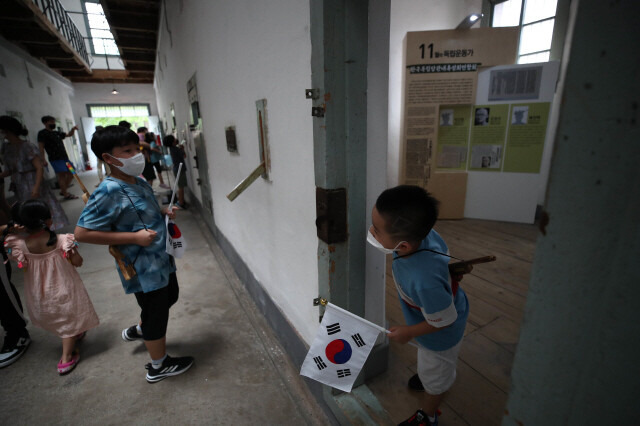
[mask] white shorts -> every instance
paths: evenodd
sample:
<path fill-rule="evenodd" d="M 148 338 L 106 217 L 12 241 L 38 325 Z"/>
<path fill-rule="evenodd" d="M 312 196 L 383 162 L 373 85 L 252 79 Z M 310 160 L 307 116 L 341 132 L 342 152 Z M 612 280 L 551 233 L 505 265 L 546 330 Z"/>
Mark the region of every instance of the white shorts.
<path fill-rule="evenodd" d="M 443 393 L 450 389 L 454 382 L 456 377 L 456 369 L 458 357 L 462 343 L 462 339 L 460 342 L 451 348 L 443 351 L 433 351 L 423 347 L 418 348 L 417 365 L 418 375 L 427 393 L 431 395 L 438 395 Z"/>

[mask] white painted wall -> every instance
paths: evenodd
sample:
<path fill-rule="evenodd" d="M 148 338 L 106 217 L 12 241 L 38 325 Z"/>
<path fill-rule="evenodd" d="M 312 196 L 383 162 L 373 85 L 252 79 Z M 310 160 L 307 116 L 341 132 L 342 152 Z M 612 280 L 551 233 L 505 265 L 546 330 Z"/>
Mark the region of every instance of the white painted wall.
<path fill-rule="evenodd" d="M 195 3 L 183 8 L 175 1 L 166 1 L 171 37 L 165 25 L 161 25 L 155 85 L 160 118 L 170 120 L 170 104 L 174 103 L 178 130 L 184 129 L 189 116 L 186 82 L 196 72 L 216 226 L 217 225 L 279 308 L 307 342 L 311 342 L 318 323 L 318 309 L 311 305 L 318 292 L 317 241 L 315 226 L 315 197 L 312 122 L 309 101 L 305 99 L 304 90 L 311 87 L 309 16 L 309 3 L 292 0 L 281 0 L 268 2 L 215 0 Z M 271 160 L 270 183 L 260 178 L 232 203 L 225 196 L 257 166 L 259 159 L 255 101 L 266 97 Z M 231 154 L 226 150 L 225 126 L 235 125 L 239 154 Z"/>
<path fill-rule="evenodd" d="M 149 104 L 150 108 L 150 115 L 158 115 L 158 111 L 155 93 L 152 84 L 120 84 L 115 86 L 120 91 L 116 96 L 111 92 L 115 85 L 110 84 L 94 83 L 73 83 L 74 91 L 70 98 L 74 119 L 80 128 L 80 142 L 89 144 L 91 141 L 85 141 L 85 137 L 81 121 L 81 117 L 88 117 L 87 104 L 129 104 L 133 103 L 144 104 Z"/>
<path fill-rule="evenodd" d="M 469 13 L 480 13 L 482 8 L 482 0 L 392 0 L 391 5 L 389 76 L 389 110 L 388 149 L 388 183 L 390 187 L 398 185 L 399 179 L 401 123 L 401 112 L 403 44 L 403 39 L 408 31 L 421 31 L 454 29 Z"/>
<path fill-rule="evenodd" d="M 29 131 L 28 140 L 37 145 L 37 134 L 44 126 L 41 121 L 41 116 L 48 115 L 56 117 L 66 132 L 66 120 L 74 121 L 69 97 L 73 92 L 73 88 L 69 81 L 55 73 L 3 38 L 0 38 L 0 63 L 4 68 L 6 76 L 0 78 L 0 115 L 5 115 L 9 111 L 18 111 L 22 113 L 24 123 Z M 65 143 L 70 159 L 74 157 L 71 151 L 72 145 L 70 138 L 66 138 Z M 46 178 L 54 177 L 53 172 L 50 170 Z M 29 77 L 33 87 L 29 87 Z M 47 91 L 49 87 L 51 94 Z"/>

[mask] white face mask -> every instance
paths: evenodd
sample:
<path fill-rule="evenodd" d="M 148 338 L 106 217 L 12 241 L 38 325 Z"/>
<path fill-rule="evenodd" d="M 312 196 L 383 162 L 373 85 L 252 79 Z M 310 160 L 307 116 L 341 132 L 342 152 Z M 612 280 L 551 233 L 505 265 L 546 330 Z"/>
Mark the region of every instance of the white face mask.
<path fill-rule="evenodd" d="M 406 241 L 402 241 L 397 244 L 394 249 L 390 249 L 386 248 L 379 242 L 376 239 L 373 235 L 369 229 L 367 237 L 367 242 L 382 252 L 386 254 L 392 254 L 398 247 L 400 245 Z"/>
<path fill-rule="evenodd" d="M 116 159 L 123 164 L 122 166 L 112 165 L 124 173 L 130 176 L 135 177 L 139 176 L 143 172 L 145 165 L 145 159 L 143 153 L 139 153 L 129 158 L 120 158 L 113 156 L 112 157 Z"/>

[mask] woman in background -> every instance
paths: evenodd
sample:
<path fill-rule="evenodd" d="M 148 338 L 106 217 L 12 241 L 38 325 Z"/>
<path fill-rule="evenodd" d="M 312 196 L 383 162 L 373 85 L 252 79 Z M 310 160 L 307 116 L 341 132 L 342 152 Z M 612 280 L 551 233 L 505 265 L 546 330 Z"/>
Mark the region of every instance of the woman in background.
<path fill-rule="evenodd" d="M 21 138 L 29 133 L 18 120 L 9 116 L 0 116 L 0 128 L 8 142 L 3 143 L 0 150 L 7 169 L 0 174 L 0 178 L 10 176 L 15 187 L 16 198 L 21 202 L 30 199 L 40 199 L 47 203 L 52 213 L 52 230 L 58 229 L 70 223 L 67 216 L 48 185 L 44 181 L 44 172 L 38 149 L 35 145 Z"/>

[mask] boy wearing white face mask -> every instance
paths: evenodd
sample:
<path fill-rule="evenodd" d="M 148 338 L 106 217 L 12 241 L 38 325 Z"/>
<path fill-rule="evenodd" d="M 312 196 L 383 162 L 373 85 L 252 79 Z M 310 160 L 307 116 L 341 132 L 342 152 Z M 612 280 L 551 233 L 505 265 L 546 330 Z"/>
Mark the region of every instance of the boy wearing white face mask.
<path fill-rule="evenodd" d="M 166 253 L 166 236 L 165 215 L 175 219 L 175 207 L 170 211 L 159 206 L 149 184 L 139 177 L 145 167 L 145 159 L 139 148 L 138 135 L 129 129 L 119 126 L 108 126 L 94 134 L 91 143 L 91 148 L 95 155 L 111 167 L 111 175 L 104 179 L 91 196 L 80 217 L 75 232 L 76 239 L 81 242 L 117 246 L 124 256 L 126 263 L 133 265 L 136 275 L 127 280 L 118 268 L 125 294 L 133 293 L 141 309 L 140 322 L 123 330 L 122 337 L 125 341 L 143 340 L 152 361 L 146 366 L 147 372 L 146 378 L 149 383 L 154 383 L 170 376 L 181 374 L 190 368 L 194 361 L 192 357 L 171 358 L 166 354 L 166 332 L 170 307 L 177 301 L 179 292 L 174 259 Z"/>
<path fill-rule="evenodd" d="M 369 243 L 386 253 L 393 253 L 392 270 L 407 325 L 390 327 L 389 339 L 404 344 L 413 339 L 419 343 L 418 358 L 418 373 L 409 379 L 409 387 L 413 390 L 425 392 L 425 406 L 400 425 L 438 425 L 437 410 L 446 391 L 453 385 L 456 375 L 456 366 L 468 314 L 468 302 L 465 294 L 451 278 L 448 267 L 449 259 L 447 245 L 433 228 L 438 214 L 438 202 L 422 188 L 416 186 L 402 185 L 384 191 L 378 198 L 372 212 L 372 222 L 367 239 Z"/>

